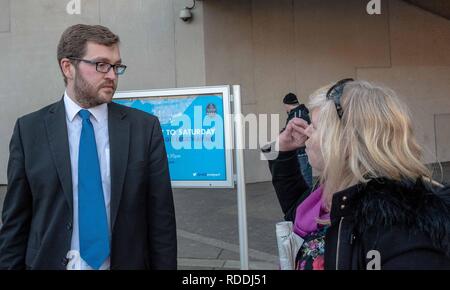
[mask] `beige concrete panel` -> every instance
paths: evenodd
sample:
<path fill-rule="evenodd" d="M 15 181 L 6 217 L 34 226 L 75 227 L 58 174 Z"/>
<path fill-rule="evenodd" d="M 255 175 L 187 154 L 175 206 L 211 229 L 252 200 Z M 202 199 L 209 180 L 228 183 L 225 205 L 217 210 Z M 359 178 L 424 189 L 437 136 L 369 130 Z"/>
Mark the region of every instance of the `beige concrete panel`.
<path fill-rule="evenodd" d="M 171 88 L 176 86 L 175 59 L 174 20 L 172 1 L 162 0 L 131 0 L 127 1 L 119 0 L 100 0 L 100 15 L 101 23 L 109 27 L 114 32 L 121 37 L 121 52 L 123 61 L 128 65 L 127 71 L 121 78 L 119 90 L 151 89 L 156 88 Z"/>
<path fill-rule="evenodd" d="M 6 61 L 9 59 L 5 57 L 11 55 L 11 35 L 8 33 L 0 33 L 0 59 L 3 63 L 3 64 L 0 68 L 0 96 L 6 93 L 6 91 L 8 84 L 6 80 L 7 80 L 9 73 L 10 66 L 14 64 L 10 61 L 12 60 Z"/>
<path fill-rule="evenodd" d="M 0 184 L 6 183 L 6 167 L 9 154 L 8 145 L 15 121 L 18 117 L 36 110 L 60 99 L 64 91 L 64 83 L 56 59 L 56 49 L 61 33 L 69 26 L 76 23 L 96 23 L 98 19 L 98 12 L 97 1 L 82 2 L 81 15 L 67 15 L 66 8 L 68 1 L 52 0 L 42 0 L 36 1 L 25 0 L 21 1 L 10 1 L 11 17 L 10 33 L 1 37 L 0 62 L 4 65 L 0 66 L 0 101 L 2 105 L 0 109 L 0 133 L 2 137 L 0 141 Z"/>
<path fill-rule="evenodd" d="M 33 34 L 37 34 L 42 36 L 46 34 L 52 34 L 56 32 L 59 34 L 66 28 L 71 25 L 79 23 L 92 24 L 98 23 L 99 19 L 98 0 L 92 1 L 81 1 L 81 14 L 69 15 L 66 10 L 67 5 L 70 1 L 52 0 L 23 0 L 21 1 L 10 1 L 11 5 L 11 32 L 15 35 L 23 35 L 28 36 Z"/>
<path fill-rule="evenodd" d="M 408 65 L 412 66 L 423 65 L 450 65 L 450 55 L 449 51 L 450 45 L 450 20 L 441 17 L 399 0 L 390 0 L 390 21 L 391 39 L 392 65 Z"/>
<path fill-rule="evenodd" d="M 450 114 L 436 114 L 435 117 L 436 142 L 437 159 L 441 162 L 450 160 L 450 125 L 449 127 L 450 121 Z"/>
<path fill-rule="evenodd" d="M 254 92 L 254 83 L 252 29 L 252 6 L 250 1 L 232 0 L 216 0 L 214 1 L 203 1 L 204 13 L 205 64 L 206 84 L 210 85 L 233 84 L 241 84 L 242 104 L 255 104 L 258 98 Z"/>
<path fill-rule="evenodd" d="M 56 58 L 56 52 L 59 39 L 63 31 L 70 25 L 81 22 L 86 23 L 96 23 L 98 16 L 98 9 L 96 1 L 82 3 L 81 15 L 67 15 L 66 6 L 68 2 L 55 0 L 47 0 L 33 1 L 27 0 L 25 1 L 11 1 L 11 32 L 9 37 L 1 44 L 8 49 L 0 55 L 0 61 L 6 65 L 0 68 L 0 73 L 5 75 L 5 88 L 0 94 L 0 98 L 4 97 L 7 108 L 12 101 L 13 106 L 9 108 L 17 112 L 9 112 L 9 116 L 17 116 L 34 110 L 58 99 L 62 96 L 64 89 L 63 81 Z M 4 96 L 4 92 L 8 92 L 8 97 Z"/>
<path fill-rule="evenodd" d="M 435 99 L 442 99 L 450 101 L 449 91 L 450 87 L 450 66 L 418 66 L 414 67 L 404 66 L 395 66 L 391 68 L 380 68 L 366 69 L 362 68 L 357 70 L 357 77 L 361 79 L 365 79 L 382 83 L 396 90 L 399 95 L 407 100 L 420 100 L 428 104 L 428 106 L 432 106 Z M 450 107 L 443 107 L 435 109 L 442 110 L 449 110 Z"/>
<path fill-rule="evenodd" d="M 414 121 L 414 125 L 418 141 L 424 148 L 424 159 L 426 163 L 430 163 L 450 161 L 450 155 L 446 153 L 450 143 L 450 139 L 448 138 L 450 131 L 448 122 L 444 127 L 442 123 L 446 120 L 445 116 L 449 116 L 450 112 L 450 100 L 449 96 L 444 98 L 433 98 L 410 101 L 407 102 L 411 109 Z M 444 116 L 443 118 L 437 118 L 440 117 Z"/>
<path fill-rule="evenodd" d="M 242 110 L 246 121 L 247 120 L 252 120 L 253 118 L 249 117 L 249 114 L 252 114 L 257 122 L 256 126 L 252 126 L 247 123 L 244 124 L 245 136 L 245 146 L 246 150 L 244 152 L 244 164 L 245 176 L 246 182 L 250 183 L 270 180 L 270 173 L 268 169 L 268 162 L 261 159 L 259 147 L 260 147 L 259 141 L 260 135 L 261 126 L 265 126 L 260 123 L 259 115 L 253 113 L 257 110 L 256 105 L 243 105 Z M 267 133 L 267 138 L 270 139 L 271 135 Z M 254 149 L 254 143 L 259 149 Z"/>
<path fill-rule="evenodd" d="M 423 152 L 423 161 L 426 163 L 432 163 L 436 162 L 436 155 L 435 130 L 433 114 L 431 110 L 427 109 L 423 109 L 424 103 L 423 101 L 406 101 L 407 104 L 410 110 L 413 121 L 414 134 L 415 134 L 417 141 L 422 148 Z"/>
<path fill-rule="evenodd" d="M 10 0 L 0 0 L 0 33 L 10 32 Z"/>
<path fill-rule="evenodd" d="M 0 184 L 6 184 L 6 174 L 7 162 L 9 154 L 8 146 L 16 116 L 10 114 L 10 110 L 14 111 L 14 107 L 10 108 L 2 105 L 0 108 L 0 174 Z M 9 69 L 12 64 L 11 62 L 6 61 L 5 56 L 10 55 L 11 48 L 10 33 L 2 33 L 0 36 L 0 61 L 4 63 L 0 68 L 0 102 L 5 103 L 11 93 L 7 90 L 9 87 Z M 10 106 L 12 100 L 7 102 Z"/>
<path fill-rule="evenodd" d="M 436 123 L 436 116 L 444 116 L 450 113 L 450 101 L 448 97 L 444 98 L 412 99 L 406 99 L 406 103 L 410 109 L 413 120 L 415 134 L 419 143 L 423 147 L 424 155 L 424 161 L 427 163 L 434 163 L 438 161 L 442 162 L 450 160 L 449 156 L 440 154 L 436 150 L 440 148 L 444 148 L 449 146 L 449 140 L 443 141 L 448 134 L 448 124 L 445 128 Z M 439 155 L 440 159 L 437 158 Z"/>
<path fill-rule="evenodd" d="M 282 99 L 287 93 L 292 92 L 297 93 L 295 85 L 295 58 L 294 27 L 293 2 L 290 0 L 274 1 L 268 0 L 252 0 L 253 22 L 254 72 L 255 80 L 255 95 L 257 96 L 259 112 L 274 112 L 282 105 Z"/>
<path fill-rule="evenodd" d="M 242 111 L 244 115 L 256 112 L 256 97 L 254 91 L 254 80 L 252 30 L 252 6 L 250 1 L 227 0 L 221 0 L 217 1 L 203 1 L 204 15 L 205 62 L 206 85 L 235 84 L 241 84 Z M 263 176 L 259 171 L 264 169 L 260 166 L 256 169 L 256 164 L 260 165 L 258 161 L 260 156 L 254 152 L 258 150 L 244 150 L 244 166 L 246 182 L 254 182 Z M 245 135 L 246 144 L 249 144 L 249 132 L 247 127 Z"/>
<path fill-rule="evenodd" d="M 450 98 L 448 93 L 450 89 L 450 67 L 419 66 L 415 67 L 407 66 L 396 66 L 391 69 L 358 69 L 357 77 L 360 79 L 365 79 L 383 84 L 395 90 L 401 99 L 407 104 L 410 109 L 416 136 L 419 142 L 424 148 L 424 162 L 435 162 L 436 158 L 435 130 L 434 117 L 435 114 L 450 114 Z M 441 144 L 438 146 L 445 146 L 445 144 Z"/>
<path fill-rule="evenodd" d="M 176 87 L 202 86 L 205 85 L 205 52 L 204 48 L 203 11 L 203 1 L 197 1 L 196 5 L 192 11 L 193 19 L 190 23 L 186 23 L 179 19 L 179 14 L 180 10 L 187 6 L 191 5 L 188 0 L 174 0 L 173 10 L 175 26 L 175 37 Z"/>
<path fill-rule="evenodd" d="M 246 176 L 245 177 L 246 183 L 253 183 L 267 181 L 271 180 L 271 175 L 268 166 L 268 161 L 264 160 L 261 160 L 260 150 L 245 150 L 244 152 L 245 172 Z"/>
<path fill-rule="evenodd" d="M 321 86 L 341 78 L 355 76 L 355 67 L 390 67 L 388 8 L 386 1 L 382 1 L 382 15 L 368 15 L 366 11 L 366 1 L 355 0 L 345 1 L 331 1 L 297 0 L 294 5 L 295 17 L 295 40 L 297 89 L 303 97 L 308 95 Z"/>

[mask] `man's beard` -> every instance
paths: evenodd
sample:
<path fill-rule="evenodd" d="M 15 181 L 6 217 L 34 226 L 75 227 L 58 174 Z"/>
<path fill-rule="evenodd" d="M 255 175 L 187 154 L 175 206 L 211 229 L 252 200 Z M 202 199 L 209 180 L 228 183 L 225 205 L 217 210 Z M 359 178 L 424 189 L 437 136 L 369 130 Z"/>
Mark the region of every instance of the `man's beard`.
<path fill-rule="evenodd" d="M 111 100 L 106 100 L 99 95 L 100 93 L 99 91 L 102 87 L 109 86 L 113 87 L 113 91 L 112 94 L 114 94 L 116 87 L 114 82 L 105 82 L 100 85 L 97 89 L 89 83 L 76 71 L 74 82 L 74 96 L 76 100 L 81 106 L 85 108 L 89 108 L 97 106 L 102 104 L 111 102 Z"/>

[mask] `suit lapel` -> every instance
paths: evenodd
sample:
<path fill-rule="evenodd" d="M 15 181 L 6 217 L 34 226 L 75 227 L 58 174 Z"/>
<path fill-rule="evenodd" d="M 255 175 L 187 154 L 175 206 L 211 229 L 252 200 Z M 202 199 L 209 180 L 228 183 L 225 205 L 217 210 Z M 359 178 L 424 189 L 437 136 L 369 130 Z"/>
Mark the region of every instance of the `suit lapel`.
<path fill-rule="evenodd" d="M 126 113 L 119 108 L 121 107 L 114 103 L 110 103 L 108 106 L 108 124 L 110 148 L 111 192 L 111 227 L 113 230 L 120 203 L 126 170 L 127 169 L 129 146 L 129 134 L 130 128 L 128 120 L 126 118 Z"/>
<path fill-rule="evenodd" d="M 73 202 L 72 181 L 71 168 L 70 155 L 67 130 L 65 109 L 63 99 L 61 101 L 53 105 L 49 110 L 45 120 L 48 139 L 50 148 L 57 171 L 59 179 L 61 183 L 64 194 L 69 205 L 70 211 L 73 212 Z"/>

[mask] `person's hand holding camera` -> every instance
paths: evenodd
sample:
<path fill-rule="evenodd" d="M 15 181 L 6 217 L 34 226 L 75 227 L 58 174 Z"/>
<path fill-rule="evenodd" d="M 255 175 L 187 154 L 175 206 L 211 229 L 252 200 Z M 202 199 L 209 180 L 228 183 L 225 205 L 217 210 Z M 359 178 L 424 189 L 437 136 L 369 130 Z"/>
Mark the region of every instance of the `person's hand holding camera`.
<path fill-rule="evenodd" d="M 296 150 L 304 146 L 306 141 L 308 137 L 306 136 L 305 131 L 309 124 L 304 120 L 300 118 L 295 117 L 288 123 L 284 131 L 280 134 L 278 139 L 279 151 L 291 151 Z"/>

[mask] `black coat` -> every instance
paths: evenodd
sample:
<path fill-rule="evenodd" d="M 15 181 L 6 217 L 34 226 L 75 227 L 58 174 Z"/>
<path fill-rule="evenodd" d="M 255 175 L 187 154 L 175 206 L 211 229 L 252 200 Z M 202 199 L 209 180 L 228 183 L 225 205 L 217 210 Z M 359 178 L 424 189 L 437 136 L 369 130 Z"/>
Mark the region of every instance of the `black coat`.
<path fill-rule="evenodd" d="M 413 182 L 398 182 L 383 178 L 371 179 L 367 184 L 359 184 L 346 189 L 333 195 L 331 213 L 331 224 L 327 231 L 325 238 L 325 269 L 450 269 L 450 191 L 447 187 L 438 191 L 425 186 L 421 181 Z M 299 171 L 298 162 L 294 152 L 281 152 L 277 160 L 269 161 L 269 165 L 272 176 L 272 181 L 286 220 L 295 221 L 296 207 L 309 195 L 310 190 L 303 180 Z M 376 263 L 376 256 L 380 258 L 380 263 Z"/>
<path fill-rule="evenodd" d="M 0 231 L 0 269 L 64 269 L 68 261 L 65 257 L 70 248 L 73 222 L 73 203 L 71 170 L 65 110 L 63 100 L 19 119 L 16 124 L 10 145 L 10 157 L 8 167 L 8 187 L 2 215 L 3 225 Z M 112 103 L 108 107 L 108 116 L 111 168 L 111 246 L 110 260 L 111 269 L 176 269 L 177 248 L 174 208 L 166 153 L 160 125 L 157 118 L 141 111 Z"/>

